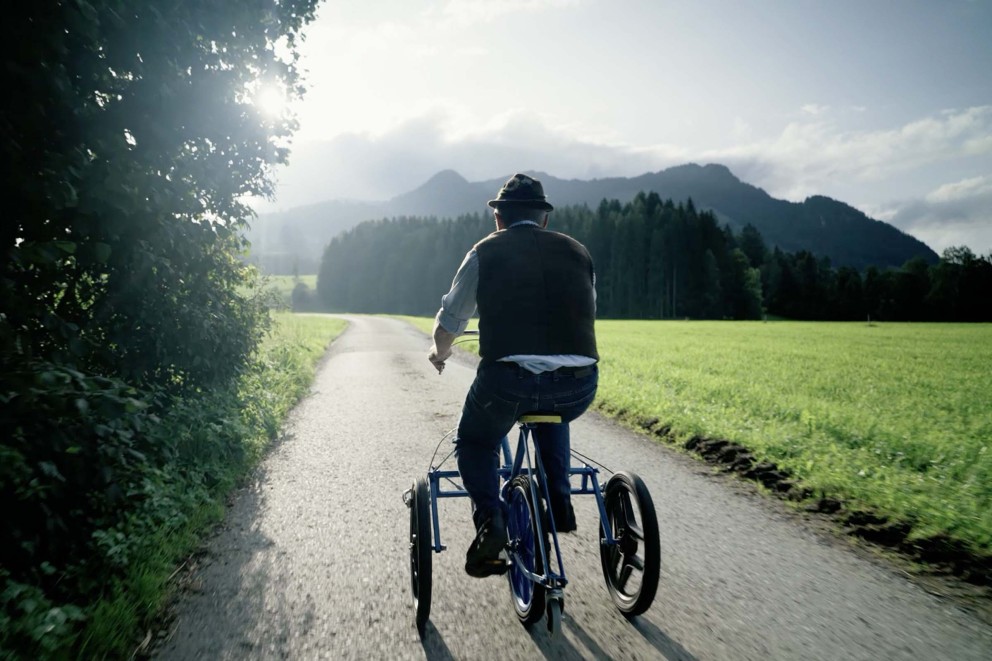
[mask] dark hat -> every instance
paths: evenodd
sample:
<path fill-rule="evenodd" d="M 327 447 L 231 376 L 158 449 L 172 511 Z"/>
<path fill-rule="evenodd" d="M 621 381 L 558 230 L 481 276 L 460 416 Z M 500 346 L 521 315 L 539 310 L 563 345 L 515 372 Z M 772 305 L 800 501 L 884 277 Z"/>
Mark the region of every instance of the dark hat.
<path fill-rule="evenodd" d="M 540 181 L 519 172 L 509 179 L 499 191 L 496 199 L 488 201 L 488 206 L 496 208 L 503 206 L 525 206 L 547 211 L 551 211 L 555 208 L 547 201 Z"/>

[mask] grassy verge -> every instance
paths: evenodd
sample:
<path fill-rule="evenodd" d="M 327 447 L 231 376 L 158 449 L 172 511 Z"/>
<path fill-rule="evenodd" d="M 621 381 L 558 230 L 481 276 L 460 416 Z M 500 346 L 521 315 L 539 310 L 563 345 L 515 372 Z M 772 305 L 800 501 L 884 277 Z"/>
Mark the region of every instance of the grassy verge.
<path fill-rule="evenodd" d="M 259 460 L 269 442 L 276 437 L 282 422 L 290 410 L 308 390 L 318 361 L 331 341 L 344 329 L 346 321 L 327 317 L 274 314 L 272 333 L 264 341 L 257 359 L 232 392 L 215 394 L 190 407 L 181 408 L 176 418 L 163 422 L 173 425 L 185 436 L 185 464 L 178 467 L 185 475 L 172 482 L 186 493 L 170 501 L 178 524 L 151 533 L 141 547 L 141 553 L 130 562 L 125 576 L 114 587 L 109 597 L 96 604 L 83 637 L 81 652 L 85 657 L 130 654 L 139 635 L 164 604 L 169 592 L 169 582 L 178 561 L 194 550 L 204 531 L 223 518 L 225 495 Z M 193 463 L 202 468 L 204 462 L 214 470 L 205 473 L 184 471 Z M 211 437 L 219 434 L 232 435 L 222 443 Z M 215 450 L 224 447 L 236 447 L 235 453 Z"/>
<path fill-rule="evenodd" d="M 247 372 L 228 391 L 207 393 L 172 404 L 163 418 L 153 421 L 148 433 L 174 447 L 171 462 L 148 473 L 128 499 L 129 511 L 120 527 L 95 532 L 94 553 L 111 566 L 113 577 L 100 584 L 89 603 L 56 604 L 32 586 L 10 583 L 1 597 L 0 658 L 129 658 L 168 600 L 176 566 L 197 547 L 205 531 L 223 517 L 226 496 L 257 462 L 292 406 L 307 392 L 317 362 L 332 339 L 346 327 L 344 321 L 327 317 L 275 314 L 273 328 Z M 65 571 L 85 574 L 88 559 L 80 558 L 80 565 Z"/>
<path fill-rule="evenodd" d="M 937 542 L 986 558 L 992 556 L 992 375 L 992 325 L 937 324 L 886 324 L 870 326 L 852 323 L 629 321 L 603 320 L 596 323 L 602 361 L 600 389 L 596 406 L 603 412 L 683 444 L 704 439 L 724 439 L 745 448 L 757 463 L 772 463 L 800 484 L 806 496 L 841 500 L 846 511 L 875 513 L 877 523 L 897 524 L 907 544 Z M 431 320 L 410 320 L 429 332 Z"/>
<path fill-rule="evenodd" d="M 173 483 L 189 494 L 172 500 L 178 525 L 153 532 L 141 546 L 142 551 L 129 565 L 125 577 L 116 584 L 110 596 L 96 605 L 85 632 L 81 649 L 83 656 L 118 656 L 132 651 L 137 636 L 161 608 L 169 594 L 169 582 L 178 561 L 195 549 L 204 531 L 223 518 L 225 495 L 259 460 L 269 442 L 276 437 L 282 422 L 290 410 L 308 390 L 318 361 L 331 341 L 344 329 L 346 321 L 327 317 L 274 314 L 272 333 L 264 341 L 257 359 L 232 392 L 212 395 L 198 405 L 181 409 L 177 418 L 164 422 L 185 430 L 186 464 L 206 462 L 215 470 L 204 475 L 187 473 L 193 480 L 179 478 Z M 211 436 L 219 433 L 232 434 L 233 438 L 220 445 Z M 241 448 L 232 455 L 208 449 L 217 446 Z M 190 426 L 205 421 L 206 438 Z"/>

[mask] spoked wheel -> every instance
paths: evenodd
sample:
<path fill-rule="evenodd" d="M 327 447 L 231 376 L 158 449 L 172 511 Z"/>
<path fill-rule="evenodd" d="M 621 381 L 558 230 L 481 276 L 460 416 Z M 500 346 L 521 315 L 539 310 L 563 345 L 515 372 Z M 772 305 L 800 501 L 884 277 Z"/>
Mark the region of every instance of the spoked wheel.
<path fill-rule="evenodd" d="M 606 523 L 616 541 L 616 545 L 606 545 L 604 532 L 600 531 L 600 550 L 604 576 L 613 601 L 617 607 L 624 615 L 629 617 L 641 614 L 649 608 L 656 594 L 660 573 L 660 544 L 657 517 L 649 491 L 641 479 L 633 473 L 620 472 L 613 475 L 607 482 L 605 496 Z"/>
<path fill-rule="evenodd" d="M 514 608 L 519 620 L 526 626 L 534 624 L 544 615 L 546 599 L 546 588 L 525 575 L 524 570 L 539 575 L 544 573 L 544 562 L 538 540 L 538 528 L 535 522 L 540 520 L 543 509 L 540 501 L 534 503 L 531 495 L 529 478 L 523 474 L 511 480 L 506 500 L 508 508 L 507 527 L 512 562 L 507 574 L 513 601 Z M 547 549 L 548 539 L 545 533 L 543 548 Z"/>
<path fill-rule="evenodd" d="M 410 506 L 410 540 L 411 586 L 418 630 L 422 631 L 429 617 L 431 604 L 432 588 L 432 560 L 430 498 L 427 482 L 424 478 L 419 478 L 413 485 Z"/>

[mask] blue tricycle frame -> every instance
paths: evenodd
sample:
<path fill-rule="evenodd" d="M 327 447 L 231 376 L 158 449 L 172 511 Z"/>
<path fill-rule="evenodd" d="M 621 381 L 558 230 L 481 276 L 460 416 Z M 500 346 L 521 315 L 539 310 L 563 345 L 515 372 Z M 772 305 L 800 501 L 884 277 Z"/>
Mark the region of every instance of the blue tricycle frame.
<path fill-rule="evenodd" d="M 516 449 L 512 452 L 508 436 L 501 442 L 500 493 L 507 510 L 507 573 L 516 617 L 528 627 L 547 614 L 547 629 L 553 634 L 559 631 L 564 604 L 564 588 L 568 584 L 553 514 L 545 505 L 550 500 L 540 453 L 532 450 L 531 434 L 538 423 L 561 423 L 560 416 L 533 412 L 518 419 L 519 433 Z M 660 575 L 660 548 L 657 518 L 651 496 L 640 477 L 630 472 L 614 472 L 603 488 L 597 467 L 610 470 L 573 450 L 569 473 L 572 495 L 594 495 L 600 517 L 600 552 L 606 585 L 617 608 L 629 618 L 643 613 L 654 600 Z M 426 476 L 417 479 L 403 497 L 411 510 L 410 539 L 411 585 L 418 629 L 422 631 L 429 617 L 432 592 L 432 554 L 447 550 L 441 539 L 438 502 L 442 499 L 468 497 L 468 493 L 458 482 L 460 471 L 443 468 L 453 451 L 435 465 L 432 461 Z M 577 487 L 570 478 L 580 476 Z M 640 580 L 629 583 L 636 572 Z"/>

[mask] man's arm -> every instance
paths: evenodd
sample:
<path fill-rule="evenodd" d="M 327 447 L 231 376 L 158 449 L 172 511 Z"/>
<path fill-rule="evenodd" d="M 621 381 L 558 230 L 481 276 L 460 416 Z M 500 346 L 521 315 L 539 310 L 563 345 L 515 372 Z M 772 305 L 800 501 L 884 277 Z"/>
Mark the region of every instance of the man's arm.
<path fill-rule="evenodd" d="M 440 374 L 443 370 L 447 359 L 452 354 L 451 347 L 454 340 L 459 334 L 447 331 L 441 323 L 438 317 L 436 318 L 433 330 L 433 344 L 430 350 L 428 358 Z"/>
<path fill-rule="evenodd" d="M 467 327 L 468 321 L 475 312 L 478 277 L 478 257 L 473 249 L 466 256 L 454 277 L 450 291 L 442 299 L 442 304 L 436 316 L 432 335 L 433 343 L 427 358 L 441 374 L 445 361 L 450 357 L 452 343 Z"/>

